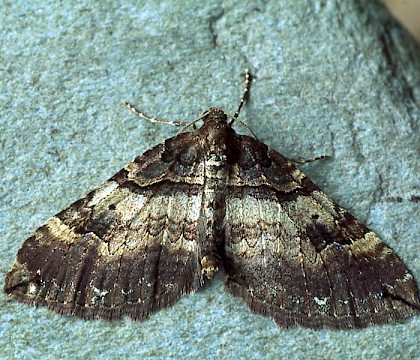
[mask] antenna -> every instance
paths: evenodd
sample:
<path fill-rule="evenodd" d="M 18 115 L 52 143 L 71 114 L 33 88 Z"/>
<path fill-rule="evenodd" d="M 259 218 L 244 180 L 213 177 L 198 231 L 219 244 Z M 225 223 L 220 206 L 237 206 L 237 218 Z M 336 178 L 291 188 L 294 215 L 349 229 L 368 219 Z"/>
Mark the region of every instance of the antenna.
<path fill-rule="evenodd" d="M 236 120 L 239 115 L 241 109 L 244 104 L 249 98 L 250 87 L 251 85 L 252 80 L 252 76 L 249 70 L 250 69 L 245 69 L 245 84 L 242 97 L 237 110 L 233 116 L 231 121 L 230 121 L 228 125 L 231 126 L 235 120 Z"/>

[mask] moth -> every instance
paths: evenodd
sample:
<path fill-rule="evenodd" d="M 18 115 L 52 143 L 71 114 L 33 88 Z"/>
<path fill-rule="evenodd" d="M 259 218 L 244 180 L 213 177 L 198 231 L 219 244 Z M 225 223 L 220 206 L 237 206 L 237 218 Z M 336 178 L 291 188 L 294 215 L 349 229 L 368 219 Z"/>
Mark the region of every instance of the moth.
<path fill-rule="evenodd" d="M 404 264 L 376 235 L 328 197 L 289 160 L 254 137 L 236 134 L 232 126 L 248 96 L 251 79 L 250 72 L 246 70 L 246 87 L 237 111 L 231 119 L 220 108 L 211 108 L 192 123 L 159 120 L 147 116 L 128 103 L 130 110 L 146 120 L 184 127 L 184 131 L 156 146 L 135 159 L 102 185 L 48 220 L 24 242 L 5 281 L 4 292 L 22 303 L 47 307 L 63 315 L 72 315 L 87 319 L 113 320 L 128 317 L 134 320 L 142 320 L 155 311 L 173 305 L 182 295 L 194 292 L 223 268 L 225 273 L 225 287 L 228 292 L 245 300 L 253 313 L 270 317 L 280 326 L 351 328 L 398 321 L 419 313 L 420 305 L 416 283 Z M 200 119 L 203 124 L 198 129 L 194 126 Z"/>

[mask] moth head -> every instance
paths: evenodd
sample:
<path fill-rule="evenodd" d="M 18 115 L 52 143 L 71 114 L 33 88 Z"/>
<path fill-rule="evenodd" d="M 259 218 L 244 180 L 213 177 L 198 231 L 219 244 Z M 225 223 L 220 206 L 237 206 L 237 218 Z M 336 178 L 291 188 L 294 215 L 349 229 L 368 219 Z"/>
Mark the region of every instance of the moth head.
<path fill-rule="evenodd" d="M 210 109 L 206 111 L 203 115 L 202 119 L 204 123 L 213 122 L 222 122 L 226 123 L 227 121 L 227 116 L 222 109 L 218 108 L 210 108 Z"/>

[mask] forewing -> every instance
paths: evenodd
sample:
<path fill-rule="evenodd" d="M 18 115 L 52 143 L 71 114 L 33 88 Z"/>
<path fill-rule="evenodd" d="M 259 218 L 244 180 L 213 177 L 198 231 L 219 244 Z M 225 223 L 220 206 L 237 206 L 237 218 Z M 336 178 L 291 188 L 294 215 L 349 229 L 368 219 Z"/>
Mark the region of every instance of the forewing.
<path fill-rule="evenodd" d="M 203 174 L 194 161 L 189 162 L 169 156 L 165 151 L 176 138 L 172 138 L 136 159 L 104 184 L 50 219 L 26 240 L 19 252 L 11 270 L 6 277 L 4 291 L 23 303 L 46 306 L 63 315 L 74 315 L 84 318 L 116 319 L 127 316 L 139 321 L 152 312 L 171 305 L 183 294 L 194 291 L 202 285 L 202 276 L 200 271 L 197 226 L 198 211 L 191 211 L 200 207 Z M 191 173 L 190 184 L 177 181 L 187 173 Z M 162 155 L 168 156 L 163 162 Z"/>
<path fill-rule="evenodd" d="M 268 179 L 256 186 L 251 182 L 229 187 L 226 203 L 225 227 L 226 231 L 225 266 L 227 275 L 226 288 L 231 294 L 244 298 L 253 312 L 271 317 L 278 325 L 286 327 L 298 324 L 313 328 L 325 326 L 340 328 L 362 327 L 377 323 L 385 323 L 403 319 L 419 312 L 418 290 L 412 276 L 403 263 L 378 237 L 346 211 L 337 205 L 323 193 L 285 158 L 271 149 L 263 148 L 256 156 L 252 151 L 245 163 L 255 163 L 253 178 Z M 273 172 L 269 167 L 287 170 L 287 174 L 281 174 L 270 177 Z M 246 147 L 257 149 L 253 139 L 246 138 Z M 263 158 L 265 167 L 257 164 L 256 158 Z M 242 171 L 238 165 L 233 172 Z"/>

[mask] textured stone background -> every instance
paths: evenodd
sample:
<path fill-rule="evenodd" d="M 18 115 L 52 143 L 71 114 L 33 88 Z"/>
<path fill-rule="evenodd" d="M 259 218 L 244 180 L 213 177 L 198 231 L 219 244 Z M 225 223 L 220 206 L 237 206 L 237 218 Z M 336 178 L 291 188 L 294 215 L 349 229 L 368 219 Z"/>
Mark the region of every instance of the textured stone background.
<path fill-rule="evenodd" d="M 0 88 L 1 126 L 0 285 L 24 239 L 48 218 L 107 179 L 135 156 L 180 130 L 135 118 L 123 105 L 124 100 L 131 101 L 152 116 L 177 120 L 192 120 L 211 106 L 218 106 L 230 113 L 235 111 L 243 86 L 241 74 L 248 66 L 255 76 L 250 103 L 244 109 L 240 119 L 249 125 L 261 140 L 287 156 L 305 158 L 329 153 L 333 158 L 301 166 L 303 170 L 325 191 L 375 231 L 401 256 L 416 278 L 420 280 L 419 197 L 420 50 L 406 31 L 396 24 L 381 5 L 373 1 L 213 1 L 199 4 L 195 1 L 141 1 L 103 1 L 95 5 L 86 1 L 3 1 L 0 9 L 1 45 Z M 221 275 L 202 291 L 185 297 L 172 308 L 158 312 L 143 323 L 124 321 L 109 323 L 60 317 L 44 309 L 35 309 L 17 303 L 0 294 L 0 358 L 14 359 L 31 358 L 56 359 L 60 358 L 277 359 L 395 358 L 408 359 L 419 357 L 420 316 L 403 323 L 351 331 L 280 329 L 269 319 L 250 314 L 243 302 L 224 293 Z"/>

